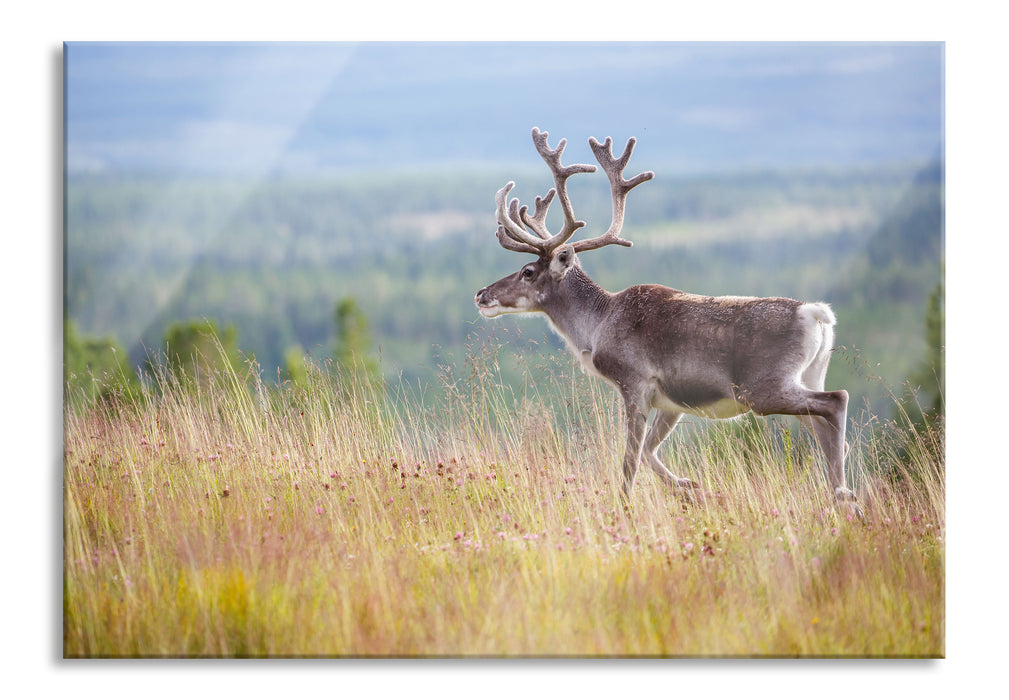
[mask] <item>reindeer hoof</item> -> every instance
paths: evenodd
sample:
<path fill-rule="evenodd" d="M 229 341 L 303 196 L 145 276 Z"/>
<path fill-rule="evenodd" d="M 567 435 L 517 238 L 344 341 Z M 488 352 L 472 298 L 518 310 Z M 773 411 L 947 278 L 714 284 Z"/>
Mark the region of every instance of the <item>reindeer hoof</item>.
<path fill-rule="evenodd" d="M 847 505 L 851 513 L 860 520 L 864 520 L 864 512 L 858 503 L 855 495 L 851 490 L 844 487 L 837 487 L 834 491 L 835 497 L 838 502 Z"/>
<path fill-rule="evenodd" d="M 675 478 L 675 484 L 678 488 L 689 489 L 699 489 L 701 488 L 700 484 L 689 479 L 683 478 Z"/>
<path fill-rule="evenodd" d="M 864 521 L 865 517 L 863 510 L 857 502 L 853 501 L 838 502 L 845 507 L 846 507 L 849 513 L 848 519 L 856 518 L 860 521 Z"/>

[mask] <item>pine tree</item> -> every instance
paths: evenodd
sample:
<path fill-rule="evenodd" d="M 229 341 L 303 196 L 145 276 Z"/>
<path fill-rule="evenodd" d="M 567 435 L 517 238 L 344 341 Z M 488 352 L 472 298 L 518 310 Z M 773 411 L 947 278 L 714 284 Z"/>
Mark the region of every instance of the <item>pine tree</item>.
<path fill-rule="evenodd" d="M 223 371 L 232 371 L 237 372 L 242 363 L 237 346 L 237 330 L 230 325 L 220 332 L 215 321 L 205 319 L 173 323 L 169 326 L 164 337 L 167 367 L 179 380 L 196 381 L 205 386 L 210 382 L 213 376 Z"/>
<path fill-rule="evenodd" d="M 308 371 L 305 359 L 305 351 L 299 343 L 288 348 L 285 352 L 284 357 L 285 365 L 283 377 L 286 381 L 292 382 L 295 386 L 302 387 L 308 387 Z"/>
<path fill-rule="evenodd" d="M 377 379 L 379 375 L 378 363 L 370 353 L 371 341 L 367 317 L 359 308 L 355 298 L 345 297 L 337 303 L 335 310 L 335 317 L 337 340 L 334 357 L 337 364 L 346 371 L 356 374 L 363 374 L 371 380 Z"/>
<path fill-rule="evenodd" d="M 74 322 L 64 317 L 63 359 L 64 367 L 64 386 L 68 397 L 83 397 L 89 402 L 110 400 L 114 398 L 128 399 L 139 394 L 140 384 L 134 369 L 130 366 L 127 351 L 113 338 L 95 338 L 78 336 Z"/>
<path fill-rule="evenodd" d="M 919 388 L 919 400 L 924 417 L 931 421 L 945 414 L 944 396 L 945 384 L 945 306 L 944 283 L 941 278 L 929 296 L 925 320 L 926 356 L 909 378 L 911 382 Z"/>

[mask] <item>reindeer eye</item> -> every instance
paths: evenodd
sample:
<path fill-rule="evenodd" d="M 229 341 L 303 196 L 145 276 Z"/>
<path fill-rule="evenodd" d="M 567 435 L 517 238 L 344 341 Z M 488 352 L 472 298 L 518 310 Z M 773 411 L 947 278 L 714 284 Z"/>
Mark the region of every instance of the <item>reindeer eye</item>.
<path fill-rule="evenodd" d="M 532 268 L 524 268 L 521 273 L 522 279 L 529 280 L 534 276 L 534 272 Z"/>

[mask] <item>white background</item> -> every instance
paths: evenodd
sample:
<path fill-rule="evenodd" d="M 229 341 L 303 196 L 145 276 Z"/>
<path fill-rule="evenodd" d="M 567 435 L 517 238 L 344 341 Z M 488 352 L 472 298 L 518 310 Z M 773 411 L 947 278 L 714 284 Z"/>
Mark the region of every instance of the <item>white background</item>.
<path fill-rule="evenodd" d="M 1005 670 L 1006 632 L 1005 531 L 1009 526 L 1005 496 L 1007 457 L 1001 444 L 1005 323 L 997 287 L 1004 273 L 1009 157 L 1006 147 L 1006 26 L 994 3 L 967 0 L 955 3 L 849 0 L 842 4 L 779 1 L 689 3 L 687 9 L 671 2 L 596 3 L 553 0 L 493 4 L 468 1 L 341 3 L 178 0 L 165 4 L 95 0 L 75 2 L 8 3 L 0 33 L 3 105 L 0 109 L 3 261 L 2 420 L 0 531 L 3 684 L 9 697 L 60 694 L 74 698 L 209 696 L 246 697 L 579 697 L 937 697 L 971 693 Z M 590 661 L 142 661 L 64 661 L 61 657 L 61 294 L 62 42 L 90 40 L 238 40 L 249 40 L 604 40 L 905 40 L 946 41 L 948 437 L 947 660 L 775 661 L 724 660 Z"/>

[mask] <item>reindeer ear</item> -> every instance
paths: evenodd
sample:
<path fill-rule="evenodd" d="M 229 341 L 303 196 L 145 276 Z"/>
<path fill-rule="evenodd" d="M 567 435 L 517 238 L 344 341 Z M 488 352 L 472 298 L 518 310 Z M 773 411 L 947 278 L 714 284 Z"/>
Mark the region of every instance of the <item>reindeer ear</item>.
<path fill-rule="evenodd" d="M 574 247 L 570 245 L 564 245 L 556 251 L 550 262 L 550 272 L 554 279 L 559 280 L 563 277 L 574 264 L 576 259 L 575 254 Z"/>

